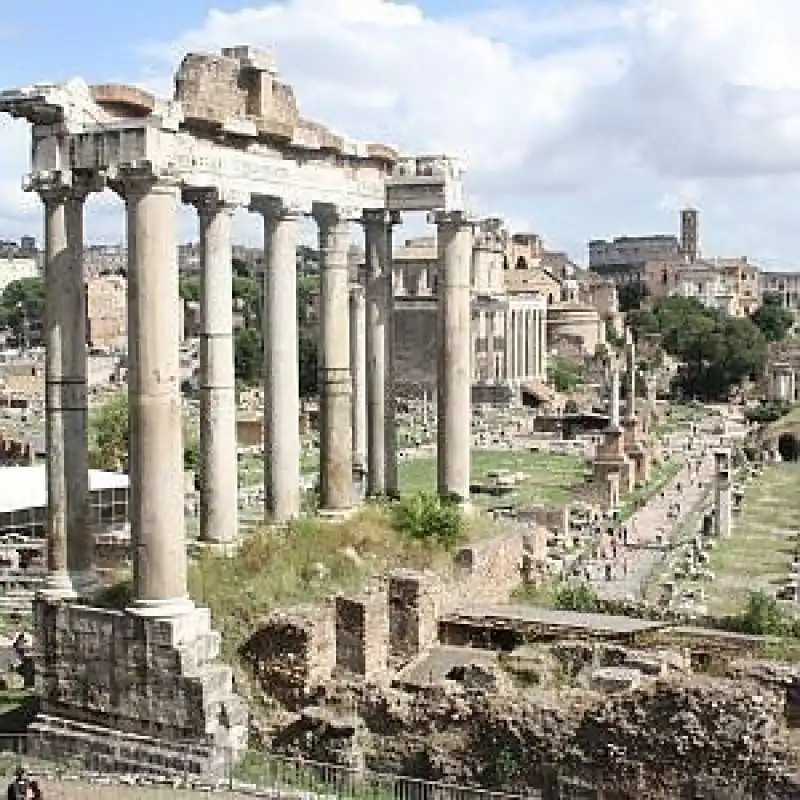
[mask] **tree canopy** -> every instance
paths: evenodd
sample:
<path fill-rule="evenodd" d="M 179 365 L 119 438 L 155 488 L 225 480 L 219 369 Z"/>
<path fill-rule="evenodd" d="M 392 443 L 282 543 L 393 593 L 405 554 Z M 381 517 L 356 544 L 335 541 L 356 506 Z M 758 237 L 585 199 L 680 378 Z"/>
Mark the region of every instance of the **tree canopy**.
<path fill-rule="evenodd" d="M 769 342 L 776 342 L 784 339 L 793 326 L 794 320 L 793 314 L 784 308 L 779 295 L 775 293 L 767 293 L 763 296 L 761 306 L 751 315 L 751 319 Z"/>
<path fill-rule="evenodd" d="M 653 303 L 651 308 L 631 312 L 629 319 L 637 338 L 647 333 L 659 333 L 665 351 L 682 362 L 674 387 L 683 395 L 707 401 L 725 400 L 733 388 L 748 378 L 757 378 L 763 373 L 767 356 L 767 345 L 765 337 L 757 325 L 748 318 L 732 317 L 719 310 L 707 308 L 694 298 L 673 296 L 660 298 Z"/>
<path fill-rule="evenodd" d="M 13 331 L 18 338 L 28 339 L 32 331 L 40 331 L 44 313 L 44 283 L 42 277 L 27 277 L 13 281 L 7 285 L 0 296 L 0 328 Z"/>

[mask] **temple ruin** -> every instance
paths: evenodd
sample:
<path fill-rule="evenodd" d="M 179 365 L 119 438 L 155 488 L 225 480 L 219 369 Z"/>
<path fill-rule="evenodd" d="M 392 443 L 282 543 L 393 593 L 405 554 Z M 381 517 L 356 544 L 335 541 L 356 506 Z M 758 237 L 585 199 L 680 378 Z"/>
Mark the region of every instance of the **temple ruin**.
<path fill-rule="evenodd" d="M 234 209 L 247 209 L 263 216 L 265 271 L 265 517 L 280 524 L 300 513 L 300 456 L 296 292 L 296 222 L 305 215 L 317 221 L 321 256 L 320 513 L 344 515 L 357 503 L 353 479 L 354 453 L 366 448 L 367 489 L 372 496 L 397 492 L 394 422 L 391 232 L 403 211 L 427 211 L 437 228 L 439 269 L 438 492 L 466 503 L 470 494 L 470 275 L 474 227 L 464 208 L 459 167 L 447 157 L 404 157 L 386 145 L 353 143 L 300 115 L 292 87 L 279 81 L 272 55 L 237 46 L 218 55 L 188 54 L 175 75 L 175 97 L 163 100 L 130 85 L 44 84 L 0 92 L 0 111 L 32 123 L 32 163 L 23 188 L 40 196 L 45 210 L 45 291 L 47 502 L 47 580 L 34 606 L 40 652 L 36 684 L 43 703 L 31 737 L 50 753 L 80 755 L 90 748 L 118 767 L 138 762 L 170 767 L 179 757 L 175 742 L 194 742 L 189 769 L 202 771 L 238 755 L 246 745 L 247 711 L 233 691 L 231 669 L 216 661 L 220 643 L 207 612 L 189 600 L 183 506 L 182 413 L 179 379 L 179 299 L 174 216 L 179 201 L 197 208 L 201 246 L 201 539 L 217 545 L 237 538 L 235 406 L 231 304 L 231 220 Z M 93 537 L 88 523 L 86 301 L 82 270 L 84 204 L 88 196 L 107 187 L 125 202 L 128 246 L 128 388 L 130 419 L 130 512 L 134 572 L 133 602 L 122 612 L 75 604 L 95 588 Z M 364 226 L 366 248 L 362 304 L 351 316 L 351 289 L 347 255 L 353 221 Z M 358 444 L 362 417 L 366 422 L 366 445 Z"/>

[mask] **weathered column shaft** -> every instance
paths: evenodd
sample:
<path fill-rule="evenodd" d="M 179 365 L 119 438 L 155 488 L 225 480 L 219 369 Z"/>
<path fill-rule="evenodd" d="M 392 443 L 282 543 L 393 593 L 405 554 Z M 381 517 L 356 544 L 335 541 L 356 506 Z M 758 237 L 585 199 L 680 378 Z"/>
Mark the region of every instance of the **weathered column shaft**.
<path fill-rule="evenodd" d="M 504 348 L 503 359 L 504 379 L 509 382 L 513 376 L 513 341 L 512 318 L 513 312 L 507 308 L 504 314 Z"/>
<path fill-rule="evenodd" d="M 470 296 L 470 272 L 472 245 L 472 226 L 460 212 L 448 214 L 440 213 L 436 217 L 439 261 L 439 335 L 437 461 L 438 489 L 441 496 L 454 498 L 461 502 L 468 502 L 470 495 L 471 403 L 470 365 L 471 351 L 469 331 L 471 319 Z"/>
<path fill-rule="evenodd" d="M 69 384 L 65 371 L 65 333 L 74 310 L 70 306 L 69 293 L 63 284 L 68 283 L 70 255 L 67 230 L 67 195 L 63 187 L 42 190 L 41 195 L 45 209 L 45 296 L 44 319 L 45 365 L 45 426 L 47 490 L 47 564 L 48 574 L 44 590 L 52 594 L 72 594 L 72 583 L 68 570 L 68 543 L 67 476 L 65 402 Z"/>
<path fill-rule="evenodd" d="M 264 215 L 264 240 L 265 260 L 264 283 L 264 338 L 265 358 L 264 381 L 264 455 L 265 511 L 267 519 L 276 522 L 284 522 L 298 515 L 300 511 L 300 412 L 298 343 L 296 246 L 297 242 L 296 221 L 300 213 L 298 209 L 290 209 L 275 201 L 266 199 L 253 206 Z"/>
<path fill-rule="evenodd" d="M 494 342 L 495 312 L 491 311 L 486 313 L 487 361 L 488 359 L 488 380 L 494 384 L 497 379 L 496 362 Z"/>
<path fill-rule="evenodd" d="M 384 210 L 366 210 L 363 218 L 366 258 L 366 329 L 365 333 L 366 355 L 367 432 L 367 493 L 371 496 L 395 493 L 397 488 L 396 469 L 394 380 L 392 367 L 393 355 L 394 296 L 391 251 L 391 223 Z"/>
<path fill-rule="evenodd" d="M 627 391 L 626 414 L 628 418 L 634 418 L 636 414 L 636 371 L 635 346 L 631 338 L 626 344 L 626 362 L 628 382 Z"/>
<path fill-rule="evenodd" d="M 331 208 L 317 215 L 320 233 L 321 273 L 321 333 L 320 386 L 320 506 L 323 511 L 341 511 L 353 506 L 352 453 L 352 384 L 350 367 L 349 274 L 347 255 L 349 244 L 349 227 L 347 219 Z"/>
<path fill-rule="evenodd" d="M 66 315 L 62 322 L 63 338 L 62 408 L 64 423 L 64 451 L 67 468 L 67 562 L 74 588 L 79 592 L 93 587 L 94 534 L 90 526 L 89 503 L 87 348 L 87 299 L 83 265 L 84 205 L 88 192 L 87 187 L 76 186 L 71 193 L 66 204 L 66 223 L 69 254 L 62 279 L 60 304 Z"/>
<path fill-rule="evenodd" d="M 717 451 L 715 455 L 715 465 L 716 471 L 714 488 L 715 492 L 715 534 L 722 539 L 731 535 L 732 529 L 732 491 L 730 470 L 732 465 L 729 451 Z"/>
<path fill-rule="evenodd" d="M 364 285 L 359 284 L 351 286 L 349 298 L 350 306 L 350 355 L 352 379 L 352 404 L 351 419 L 353 442 L 353 466 L 360 472 L 366 468 L 367 454 L 367 436 L 366 357 L 366 306 Z"/>
<path fill-rule="evenodd" d="M 548 355 L 547 351 L 548 347 L 547 340 L 547 312 L 545 308 L 540 314 L 541 363 L 540 372 L 542 376 L 546 379 L 548 366 Z"/>
<path fill-rule="evenodd" d="M 200 534 L 203 541 L 222 543 L 234 540 L 238 532 L 238 476 L 232 299 L 232 209 L 221 203 L 215 195 L 207 194 L 199 200 L 201 275 L 200 388 Z"/>
<path fill-rule="evenodd" d="M 620 424 L 620 375 L 617 367 L 613 366 L 611 372 L 609 407 L 609 423 L 611 428 L 619 428 Z"/>
<path fill-rule="evenodd" d="M 128 380 L 130 427 L 131 528 L 133 541 L 135 609 L 157 615 L 167 614 L 187 604 L 187 564 L 184 528 L 182 428 L 179 352 L 180 329 L 178 268 L 175 235 L 175 213 L 177 188 L 173 183 L 143 176 L 124 179 L 127 210 L 128 253 Z"/>

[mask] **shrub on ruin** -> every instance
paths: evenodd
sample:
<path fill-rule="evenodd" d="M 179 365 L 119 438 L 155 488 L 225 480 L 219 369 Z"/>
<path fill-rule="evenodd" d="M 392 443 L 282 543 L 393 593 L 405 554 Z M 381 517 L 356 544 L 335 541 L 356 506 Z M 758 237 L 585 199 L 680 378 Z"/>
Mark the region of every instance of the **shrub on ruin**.
<path fill-rule="evenodd" d="M 737 619 L 737 626 L 741 632 L 753 635 L 782 636 L 791 633 L 791 624 L 775 598 L 762 591 L 750 591 L 744 609 Z"/>
<path fill-rule="evenodd" d="M 401 499 L 392 506 L 391 514 L 393 527 L 397 530 L 414 539 L 434 543 L 447 549 L 455 547 L 465 537 L 465 521 L 461 510 L 455 502 L 431 493 L 420 492 Z"/>
<path fill-rule="evenodd" d="M 569 582 L 561 585 L 556 591 L 555 604 L 558 609 L 587 613 L 600 611 L 600 602 L 597 593 L 589 584 L 584 582 L 578 583 Z"/>

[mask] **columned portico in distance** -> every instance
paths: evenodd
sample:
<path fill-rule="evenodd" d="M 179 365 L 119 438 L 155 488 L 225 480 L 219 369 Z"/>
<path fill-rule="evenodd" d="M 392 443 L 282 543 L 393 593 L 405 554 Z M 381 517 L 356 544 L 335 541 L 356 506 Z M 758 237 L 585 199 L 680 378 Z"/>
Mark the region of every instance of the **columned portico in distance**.
<path fill-rule="evenodd" d="M 470 500 L 471 402 L 471 313 L 470 270 L 472 259 L 473 226 L 463 212 L 436 213 L 437 236 L 440 272 L 438 297 L 439 309 L 438 385 L 437 472 L 439 494 L 465 504 Z"/>
<path fill-rule="evenodd" d="M 232 249 L 231 232 L 234 207 L 223 202 L 217 191 L 184 192 L 184 200 L 195 206 L 198 212 L 200 225 L 201 294 L 200 369 L 200 537 L 202 541 L 220 544 L 233 541 L 238 535 L 238 481 L 232 299 Z"/>
<path fill-rule="evenodd" d="M 321 204 L 313 209 L 319 228 L 321 275 L 321 313 L 320 335 L 321 345 L 319 379 L 320 403 L 320 511 L 338 513 L 349 510 L 354 504 L 353 481 L 352 400 L 352 382 L 350 365 L 349 278 L 348 250 L 349 246 L 349 219 L 356 216 L 334 206 Z"/>
<path fill-rule="evenodd" d="M 265 358 L 264 381 L 264 451 L 265 515 L 268 521 L 280 523 L 295 517 L 300 513 L 300 407 L 299 390 L 296 247 L 297 243 L 296 222 L 304 210 L 275 198 L 254 198 L 251 207 L 263 216 L 265 268 L 264 275 L 264 338 Z"/>
<path fill-rule="evenodd" d="M 120 176 L 127 208 L 128 259 L 128 339 L 129 359 L 128 382 L 130 428 L 129 467 L 131 487 L 130 512 L 134 574 L 134 601 L 131 612 L 165 618 L 192 609 L 187 592 L 187 562 L 184 525 L 183 488 L 182 416 L 179 357 L 179 290 L 175 222 L 178 186 L 170 180 L 130 171 Z"/>

